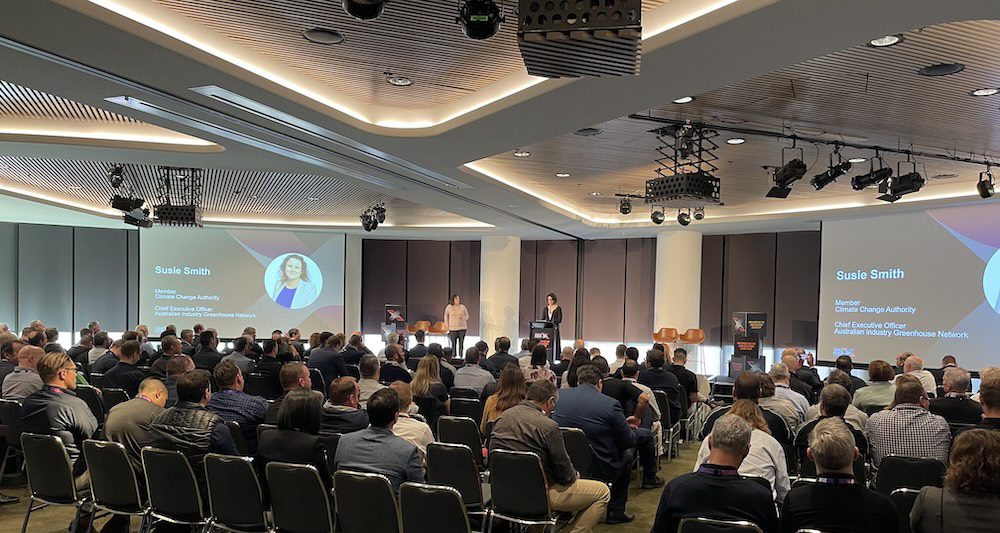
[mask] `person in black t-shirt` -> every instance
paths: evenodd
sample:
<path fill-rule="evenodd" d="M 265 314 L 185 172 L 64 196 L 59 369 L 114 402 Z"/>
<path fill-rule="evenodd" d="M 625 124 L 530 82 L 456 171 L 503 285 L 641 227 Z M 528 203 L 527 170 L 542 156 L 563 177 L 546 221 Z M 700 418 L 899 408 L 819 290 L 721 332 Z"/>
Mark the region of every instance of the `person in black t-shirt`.
<path fill-rule="evenodd" d="M 689 405 L 695 404 L 698 400 L 698 383 L 697 376 L 685 367 L 687 360 L 687 351 L 683 348 L 676 348 L 673 354 L 673 363 L 668 370 L 676 376 L 680 386 L 683 386 L 688 395 L 689 401 Z"/>

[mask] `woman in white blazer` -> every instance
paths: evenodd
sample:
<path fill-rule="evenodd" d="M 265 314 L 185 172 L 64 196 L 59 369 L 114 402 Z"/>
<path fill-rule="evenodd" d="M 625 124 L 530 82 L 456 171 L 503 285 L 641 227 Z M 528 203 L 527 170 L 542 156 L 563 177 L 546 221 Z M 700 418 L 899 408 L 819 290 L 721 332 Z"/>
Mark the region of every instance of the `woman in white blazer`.
<path fill-rule="evenodd" d="M 277 304 L 290 309 L 299 309 L 310 305 L 317 299 L 319 290 L 317 286 L 309 280 L 307 264 L 304 258 L 297 254 L 290 254 L 282 261 L 280 269 L 281 276 L 271 291 L 270 296 Z"/>

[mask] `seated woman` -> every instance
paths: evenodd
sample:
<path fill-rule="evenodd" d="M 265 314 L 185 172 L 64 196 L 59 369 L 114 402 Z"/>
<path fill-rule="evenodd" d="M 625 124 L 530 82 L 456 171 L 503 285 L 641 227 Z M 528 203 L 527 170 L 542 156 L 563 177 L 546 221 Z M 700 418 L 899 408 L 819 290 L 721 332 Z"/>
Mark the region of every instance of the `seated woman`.
<path fill-rule="evenodd" d="M 534 347 L 531 354 L 531 359 L 530 366 L 523 369 L 524 376 L 528 386 L 532 383 L 539 380 L 549 380 L 554 386 L 556 383 L 556 378 L 555 374 L 548 366 L 548 355 L 547 348 L 539 344 Z"/>
<path fill-rule="evenodd" d="M 518 404 L 526 398 L 527 386 L 524 375 L 520 367 L 510 362 L 501 371 L 497 392 L 487 398 L 484 407 L 480 430 L 482 435 L 486 435 L 488 424 L 498 419 L 504 411 Z"/>
<path fill-rule="evenodd" d="M 414 397 L 432 397 L 438 400 L 443 407 L 444 414 L 450 413 L 450 397 L 447 388 L 443 382 L 441 376 L 440 364 L 437 357 L 422 357 L 419 363 L 410 385 L 411 391 Z"/>
<path fill-rule="evenodd" d="M 561 388 L 569 388 L 577 386 L 577 372 L 581 366 L 592 364 L 591 356 L 586 349 L 581 348 L 576 350 L 567 370 L 566 371 L 563 376 Z"/>
<path fill-rule="evenodd" d="M 257 452 L 254 462 L 262 483 L 266 478 L 265 474 L 267 463 L 273 461 L 313 465 L 317 469 L 324 484 L 328 489 L 332 487 L 332 478 L 323 437 L 319 435 L 322 422 L 322 403 L 320 395 L 313 391 L 304 387 L 295 389 L 287 393 L 279 408 L 277 428 L 261 431 Z"/>
<path fill-rule="evenodd" d="M 961 432 L 953 442 L 949 459 L 950 463 L 945 479 L 944 488 L 928 486 L 921 489 L 910 514 L 911 530 L 915 533 L 941 533 L 955 531 L 966 533 L 997 531 L 997 525 L 1000 521 L 1000 432 L 980 429 Z"/>
<path fill-rule="evenodd" d="M 892 368 L 886 361 L 876 360 L 869 364 L 868 370 L 870 382 L 868 386 L 857 389 L 853 396 L 852 405 L 857 408 L 869 413 L 882 409 L 892 403 L 895 393 L 895 386 L 893 381 L 896 376 Z"/>

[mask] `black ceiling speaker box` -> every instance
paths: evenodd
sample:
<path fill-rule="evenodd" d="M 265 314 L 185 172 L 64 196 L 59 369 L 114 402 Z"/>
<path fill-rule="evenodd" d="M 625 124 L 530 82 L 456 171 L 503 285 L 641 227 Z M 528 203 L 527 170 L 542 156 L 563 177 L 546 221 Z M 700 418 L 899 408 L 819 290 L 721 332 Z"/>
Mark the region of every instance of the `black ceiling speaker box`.
<path fill-rule="evenodd" d="M 671 175 L 666 175 L 646 181 L 646 187 L 645 202 L 670 207 L 688 207 L 692 205 L 720 204 L 720 179 L 704 171 L 698 171 Z"/>
<path fill-rule="evenodd" d="M 519 0 L 518 44 L 529 74 L 549 78 L 639 75 L 642 27 L 641 28 L 642 0 Z"/>

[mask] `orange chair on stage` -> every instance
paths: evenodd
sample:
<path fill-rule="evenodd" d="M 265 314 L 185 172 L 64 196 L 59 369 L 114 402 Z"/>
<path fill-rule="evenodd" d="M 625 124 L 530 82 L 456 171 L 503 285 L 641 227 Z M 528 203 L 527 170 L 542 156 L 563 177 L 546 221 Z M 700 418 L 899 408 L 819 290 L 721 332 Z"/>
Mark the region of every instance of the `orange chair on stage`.
<path fill-rule="evenodd" d="M 703 329 L 688 329 L 687 331 L 679 336 L 680 342 L 684 344 L 696 345 L 701 344 L 705 341 L 705 333 Z"/>
<path fill-rule="evenodd" d="M 448 335 L 448 330 L 447 325 L 442 321 L 438 321 L 432 326 L 428 329 L 428 333 L 432 335 Z"/>
<path fill-rule="evenodd" d="M 675 342 L 678 340 L 678 330 L 675 328 L 669 328 L 663 327 L 653 334 L 653 342 L 664 344 Z"/>
<path fill-rule="evenodd" d="M 417 331 L 422 330 L 425 332 L 429 332 L 431 325 L 430 321 L 422 320 L 424 321 L 418 321 L 411 325 L 407 327 L 407 331 L 411 334 L 415 334 Z"/>

